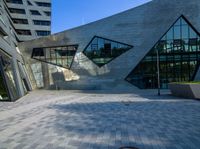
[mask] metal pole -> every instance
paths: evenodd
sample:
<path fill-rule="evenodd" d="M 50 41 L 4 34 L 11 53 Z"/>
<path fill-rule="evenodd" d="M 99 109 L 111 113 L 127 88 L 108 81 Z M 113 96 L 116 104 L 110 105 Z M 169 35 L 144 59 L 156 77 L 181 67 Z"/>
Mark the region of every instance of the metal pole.
<path fill-rule="evenodd" d="M 158 83 L 158 96 L 160 96 L 160 68 L 159 57 L 159 53 L 157 48 L 157 77 L 158 81 L 157 79 Z"/>

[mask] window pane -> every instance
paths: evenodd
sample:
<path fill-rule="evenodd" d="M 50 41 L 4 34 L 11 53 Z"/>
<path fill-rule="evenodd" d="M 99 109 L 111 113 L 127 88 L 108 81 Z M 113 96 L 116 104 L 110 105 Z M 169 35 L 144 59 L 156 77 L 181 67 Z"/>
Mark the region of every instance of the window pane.
<path fill-rule="evenodd" d="M 132 48 L 132 46 L 125 44 L 109 40 L 110 39 L 106 39 L 99 37 L 95 37 L 91 43 L 83 52 L 84 54 L 96 64 L 100 67 L 108 63 L 113 59 L 119 56 L 125 52 Z"/>
<path fill-rule="evenodd" d="M 188 25 L 183 25 L 182 28 L 182 38 L 186 39 L 190 36 L 189 35 L 188 32 L 189 34 L 189 29 Z"/>
<path fill-rule="evenodd" d="M 168 41 L 169 40 L 172 40 L 173 38 L 173 28 L 172 28 L 168 31 L 167 36 Z"/>
<path fill-rule="evenodd" d="M 72 62 L 77 50 L 78 46 L 76 45 L 72 46 L 58 47 L 49 48 L 51 47 L 45 48 L 37 48 L 33 49 L 32 58 L 48 63 L 62 67 L 66 68 L 70 68 Z"/>
<path fill-rule="evenodd" d="M 197 36 L 197 35 L 194 30 L 190 27 L 189 26 L 190 38 L 196 38 Z"/>
<path fill-rule="evenodd" d="M 175 26 L 174 29 L 174 39 L 180 39 L 181 38 L 180 27 L 181 26 Z"/>

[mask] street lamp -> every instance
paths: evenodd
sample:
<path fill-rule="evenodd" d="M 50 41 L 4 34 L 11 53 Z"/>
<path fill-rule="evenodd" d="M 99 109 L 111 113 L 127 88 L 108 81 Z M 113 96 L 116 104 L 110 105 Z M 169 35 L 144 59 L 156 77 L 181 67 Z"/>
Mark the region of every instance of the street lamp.
<path fill-rule="evenodd" d="M 159 53 L 158 49 L 156 50 L 157 56 L 157 77 L 158 81 L 157 79 L 158 85 L 158 96 L 160 96 L 160 64 L 159 57 Z"/>

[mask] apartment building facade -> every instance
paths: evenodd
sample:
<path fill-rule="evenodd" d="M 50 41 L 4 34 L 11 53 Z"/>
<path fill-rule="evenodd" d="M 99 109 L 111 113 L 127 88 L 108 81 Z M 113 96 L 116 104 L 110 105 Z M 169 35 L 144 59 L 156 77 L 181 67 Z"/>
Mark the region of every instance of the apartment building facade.
<path fill-rule="evenodd" d="M 50 35 L 51 31 L 51 4 L 50 0 L 5 0 L 7 6 L 9 10 L 9 13 L 11 17 L 13 22 L 20 41 L 24 41 L 34 39 L 38 37 Z"/>

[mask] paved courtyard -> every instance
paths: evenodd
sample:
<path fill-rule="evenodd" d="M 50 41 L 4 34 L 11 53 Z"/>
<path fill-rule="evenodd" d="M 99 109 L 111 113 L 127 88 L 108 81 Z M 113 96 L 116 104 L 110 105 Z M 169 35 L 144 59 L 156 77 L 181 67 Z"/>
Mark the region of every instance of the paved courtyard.
<path fill-rule="evenodd" d="M 122 94 L 98 92 L 99 93 L 86 92 L 82 93 L 73 91 L 34 91 L 14 103 L 0 102 L 0 149 L 86 149 L 117 149 L 122 146 L 134 146 L 140 149 L 200 149 L 200 101 L 194 100 L 189 100 L 176 98 L 169 95 L 156 96 L 155 93 L 143 91 L 136 93 L 127 93 Z"/>

